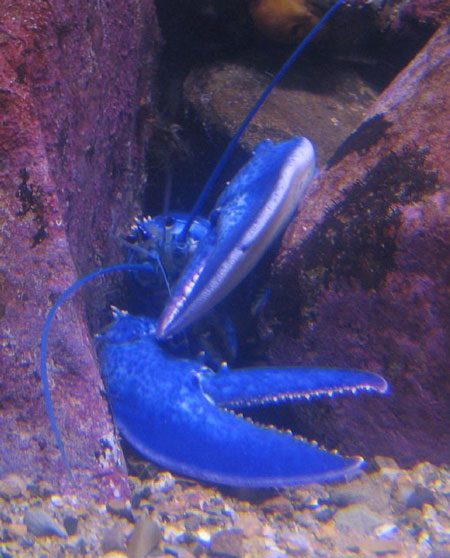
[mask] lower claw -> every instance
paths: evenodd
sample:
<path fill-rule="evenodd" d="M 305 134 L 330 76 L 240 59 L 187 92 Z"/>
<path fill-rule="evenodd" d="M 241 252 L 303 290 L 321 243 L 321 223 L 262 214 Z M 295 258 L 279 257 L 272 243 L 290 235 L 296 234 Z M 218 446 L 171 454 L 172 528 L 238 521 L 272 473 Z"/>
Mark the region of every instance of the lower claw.
<path fill-rule="evenodd" d="M 227 485 L 258 488 L 287 486 L 339 478 L 358 470 L 363 462 L 362 458 L 346 458 L 272 428 L 259 426 L 226 410 L 238 403 L 258 405 L 268 401 L 304 396 L 308 391 L 314 394 L 352 389 L 373 389 L 380 392 L 386 391 L 386 383 L 378 375 L 352 371 L 285 369 L 264 368 L 235 371 L 226 370 L 215 374 L 195 360 L 177 358 L 160 345 L 155 338 L 156 324 L 153 320 L 116 313 L 115 321 L 100 338 L 100 358 L 113 412 L 120 430 L 130 443 L 147 458 L 175 472 L 201 480 Z"/>

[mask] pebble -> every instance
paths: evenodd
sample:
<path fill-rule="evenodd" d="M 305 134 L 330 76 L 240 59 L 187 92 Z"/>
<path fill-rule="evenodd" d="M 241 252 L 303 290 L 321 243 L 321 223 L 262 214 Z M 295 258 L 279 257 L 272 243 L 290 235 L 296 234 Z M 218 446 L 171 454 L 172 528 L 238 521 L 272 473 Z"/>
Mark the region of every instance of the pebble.
<path fill-rule="evenodd" d="M 69 536 L 76 534 L 78 527 L 78 517 L 71 515 L 66 515 L 63 520 L 63 524 Z"/>
<path fill-rule="evenodd" d="M 23 524 L 15 524 L 11 523 L 13 524 L 8 525 L 7 530 L 9 534 L 13 537 L 22 537 L 26 535 L 27 533 L 27 526 Z"/>
<path fill-rule="evenodd" d="M 154 520 L 147 516 L 143 516 L 138 522 L 131 535 L 131 537 L 127 547 L 127 554 L 128 558 L 144 558 L 159 545 L 162 537 L 160 525 Z"/>
<path fill-rule="evenodd" d="M 126 519 L 132 523 L 135 521 L 132 510 L 130 502 L 126 500 L 114 499 L 109 501 L 106 507 L 107 511 L 115 516 L 120 517 Z"/>
<path fill-rule="evenodd" d="M 422 485 L 417 485 L 412 492 L 411 492 L 406 500 L 406 506 L 409 508 L 422 508 L 426 504 L 436 504 L 436 497 L 433 492 L 429 489 Z"/>
<path fill-rule="evenodd" d="M 323 507 L 318 510 L 315 514 L 316 519 L 321 522 L 325 523 L 329 521 L 334 517 L 335 511 L 333 508 L 327 507 Z"/>
<path fill-rule="evenodd" d="M 152 494 L 159 493 L 165 493 L 173 489 L 175 485 L 175 480 L 171 473 L 167 472 L 162 472 L 164 473 L 160 473 L 153 479 L 149 483 Z"/>
<path fill-rule="evenodd" d="M 19 475 L 13 474 L 9 474 L 0 480 L 0 497 L 8 501 L 12 499 L 21 497 L 25 491 L 25 482 Z"/>
<path fill-rule="evenodd" d="M 55 536 L 63 538 L 67 538 L 67 533 L 64 527 L 60 525 L 51 517 L 47 513 L 40 509 L 30 509 L 25 514 L 24 519 L 24 523 L 27 527 L 29 533 L 37 537 L 50 536 Z"/>
<path fill-rule="evenodd" d="M 283 548 L 290 554 L 296 556 L 306 557 L 312 555 L 312 549 L 310 544 L 307 538 L 303 534 L 299 533 L 283 533 L 279 544 Z"/>
<path fill-rule="evenodd" d="M 340 508 L 346 507 L 350 505 L 360 503 L 364 501 L 365 497 L 364 493 L 348 484 L 347 486 L 334 487 L 330 487 L 329 496 L 328 502 Z"/>
<path fill-rule="evenodd" d="M 262 508 L 265 513 L 274 513 L 286 515 L 292 514 L 294 510 L 292 503 L 286 497 L 282 496 L 278 496 L 268 500 L 262 504 Z"/>
<path fill-rule="evenodd" d="M 335 516 L 335 523 L 338 530 L 342 530 L 351 533 L 356 533 L 364 535 L 372 534 L 376 528 L 385 523 L 385 518 L 379 514 L 372 511 L 366 504 L 355 504 L 346 508 L 338 510 Z"/>
<path fill-rule="evenodd" d="M 115 524 L 114 526 L 106 530 L 103 535 L 102 544 L 102 549 L 104 553 L 115 551 L 125 551 L 125 536 L 119 524 Z"/>
<path fill-rule="evenodd" d="M 390 539 L 397 535 L 399 531 L 398 526 L 392 523 L 386 523 L 374 529 L 374 535 L 379 538 L 386 539 Z"/>
<path fill-rule="evenodd" d="M 374 540 L 372 541 L 366 541 L 361 548 L 366 551 L 374 554 L 377 556 L 383 556 L 391 554 L 397 554 L 402 552 L 402 545 L 400 541 L 394 540 L 389 541 L 387 540 Z"/>
<path fill-rule="evenodd" d="M 134 510 L 128 500 L 113 498 L 107 506 L 92 499 L 86 500 L 51 490 L 41 483 L 24 484 L 21 498 L 0 499 L 0 557 L 62 558 L 62 551 L 74 556 L 97 556 L 105 558 L 132 558 L 151 555 L 167 558 L 209 557 L 214 558 L 287 558 L 293 556 L 313 558 L 449 558 L 450 494 L 450 475 L 446 469 L 429 465 L 411 470 L 399 469 L 395 476 L 389 477 L 380 471 L 363 475 L 351 482 L 322 486 L 318 485 L 283 491 L 276 496 L 264 500 L 220 493 L 216 488 L 187 483 L 170 475 L 156 474 L 156 484 L 161 488 L 173 485 L 171 492 L 151 489 L 152 479 L 136 479 L 133 488 L 140 497 L 134 500 Z M 130 523 L 131 513 L 136 517 L 157 526 L 156 535 L 142 551 L 133 548 L 131 538 L 138 537 L 137 523 Z M 34 534 L 26 525 L 35 514 L 44 514 L 45 531 L 39 530 Z M 48 494 L 45 498 L 36 497 L 37 489 Z M 67 541 L 55 535 L 55 528 L 60 536 L 71 536 Z M 164 524 L 163 533 L 157 522 Z"/>
<path fill-rule="evenodd" d="M 212 536 L 208 554 L 211 556 L 216 556 L 222 558 L 241 558 L 243 555 L 243 532 L 239 529 L 228 529 L 226 530 L 219 531 Z"/>

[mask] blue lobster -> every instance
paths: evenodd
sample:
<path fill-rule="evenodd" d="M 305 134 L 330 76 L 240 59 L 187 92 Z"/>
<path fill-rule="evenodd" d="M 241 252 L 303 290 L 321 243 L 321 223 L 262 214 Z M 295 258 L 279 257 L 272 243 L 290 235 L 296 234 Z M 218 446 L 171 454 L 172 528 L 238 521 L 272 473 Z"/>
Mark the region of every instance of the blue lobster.
<path fill-rule="evenodd" d="M 204 481 L 234 486 L 261 487 L 279 487 L 338 478 L 358 470 L 363 462 L 362 457 L 347 458 L 289 434 L 255 424 L 235 414 L 236 409 L 348 392 L 366 391 L 387 392 L 387 384 L 383 378 L 373 373 L 351 370 L 288 367 L 284 368 L 267 367 L 232 370 L 225 364 L 215 372 L 199 359 L 173 353 L 171 338 L 198 320 L 229 293 L 249 272 L 275 237 L 283 230 L 303 197 L 315 174 L 314 148 L 306 138 L 296 138 L 276 144 L 266 141 L 259 146 L 250 162 L 241 170 L 219 198 L 208 220 L 193 222 L 201 204 L 219 176 L 228 157 L 253 116 L 298 55 L 343 1 L 335 4 L 320 23 L 298 47 L 241 126 L 214 172 L 193 212 L 183 225 L 181 233 L 173 236 L 168 244 L 170 257 L 177 251 L 187 261 L 159 320 L 115 310 L 113 323 L 97 337 L 100 363 L 114 417 L 123 436 L 147 458 L 175 472 Z M 165 268 L 156 242 L 148 246 L 136 246 L 150 263 L 124 263 L 96 271 L 80 279 L 62 294 L 49 313 L 44 329 L 41 346 L 41 371 L 45 398 L 52 427 L 63 459 L 68 462 L 52 403 L 46 366 L 48 339 L 53 319 L 59 307 L 86 283 L 99 276 L 123 270 L 155 275 L 155 267 Z M 161 229 L 157 219 L 137 224 L 150 237 Z M 168 287 L 173 278 L 164 276 Z"/>

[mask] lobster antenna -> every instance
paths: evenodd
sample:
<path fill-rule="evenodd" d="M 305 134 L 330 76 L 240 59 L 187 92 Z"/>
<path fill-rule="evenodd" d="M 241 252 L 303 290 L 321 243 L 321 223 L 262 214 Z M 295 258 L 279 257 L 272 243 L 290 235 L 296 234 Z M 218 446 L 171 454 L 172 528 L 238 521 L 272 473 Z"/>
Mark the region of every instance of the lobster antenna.
<path fill-rule="evenodd" d="M 247 129 L 249 124 L 260 109 L 272 91 L 282 79 L 307 46 L 316 36 L 345 1 L 346 0 L 338 0 L 326 13 L 323 17 L 300 43 L 295 49 L 271 82 L 266 88 L 247 115 L 231 140 L 209 178 L 194 206 L 179 237 L 179 242 L 184 242 L 194 219 L 202 210 L 208 197 L 215 186 L 223 171 L 235 150 L 239 141 Z"/>
<path fill-rule="evenodd" d="M 156 260 L 162 276 L 166 287 L 168 292 L 169 297 L 172 297 L 172 294 L 170 285 L 166 271 L 164 266 L 158 253 L 156 251 L 154 255 L 154 256 Z"/>
<path fill-rule="evenodd" d="M 75 294 L 79 290 L 85 285 L 96 278 L 118 271 L 148 271 L 154 274 L 154 268 L 144 264 L 132 264 L 127 263 L 113 265 L 90 273 L 76 281 L 61 294 L 50 310 L 46 319 L 41 339 L 40 354 L 40 372 L 43 389 L 43 393 L 46 407 L 55 439 L 63 461 L 69 472 L 71 472 L 70 464 L 60 430 L 58 426 L 49 383 L 47 362 L 49 337 L 53 321 L 59 308 Z"/>

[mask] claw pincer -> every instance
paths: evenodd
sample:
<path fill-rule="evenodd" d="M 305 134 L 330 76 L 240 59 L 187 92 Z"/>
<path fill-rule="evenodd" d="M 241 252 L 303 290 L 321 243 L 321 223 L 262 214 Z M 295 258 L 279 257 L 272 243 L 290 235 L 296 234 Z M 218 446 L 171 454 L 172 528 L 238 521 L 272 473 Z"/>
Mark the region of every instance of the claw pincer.
<path fill-rule="evenodd" d="M 113 412 L 120 430 L 132 445 L 147 458 L 175 472 L 205 481 L 227 485 L 258 488 L 294 485 L 309 482 L 329 480 L 348 474 L 358 469 L 362 462 L 362 458 L 346 458 L 288 434 L 255 424 L 234 414 L 230 409 L 247 405 L 255 406 L 286 399 L 299 399 L 310 396 L 360 390 L 386 391 L 386 381 L 372 373 L 347 370 L 286 368 L 271 368 L 232 370 L 226 369 L 215 374 L 195 359 L 184 359 L 174 356 L 155 338 L 156 322 L 152 319 L 116 312 L 114 322 L 100 337 L 100 361 Z"/>
<path fill-rule="evenodd" d="M 159 321 L 157 333 L 158 338 L 167 338 L 187 327 L 223 299 L 253 268 L 275 238 L 289 222 L 313 178 L 315 171 L 315 160 L 314 149 L 310 141 L 302 136 L 276 144 L 267 139 L 258 146 L 252 159 L 236 176 L 219 198 L 211 214 L 211 232 L 202 238 L 192 259 L 183 272 L 174 289 L 172 298 L 166 306 Z"/>

